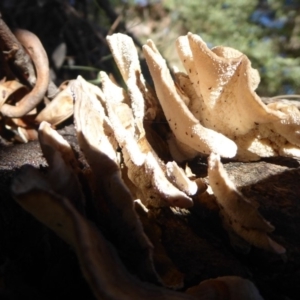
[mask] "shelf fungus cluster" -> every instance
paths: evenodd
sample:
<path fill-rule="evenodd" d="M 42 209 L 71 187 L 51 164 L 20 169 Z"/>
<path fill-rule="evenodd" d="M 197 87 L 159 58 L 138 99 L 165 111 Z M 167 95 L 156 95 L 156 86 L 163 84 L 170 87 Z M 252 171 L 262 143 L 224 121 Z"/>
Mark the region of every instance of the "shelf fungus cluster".
<path fill-rule="evenodd" d="M 81 269 L 97 299 L 171 299 L 246 299 L 262 300 L 260 293 L 251 281 L 237 276 L 225 276 L 205 281 L 183 292 L 173 291 L 183 287 L 184 276 L 173 263 L 168 256 L 161 241 L 160 230 L 155 229 L 156 224 L 149 218 L 147 206 L 179 205 L 183 207 L 191 207 L 193 195 L 204 190 L 203 180 L 191 180 L 175 162 L 162 163 L 150 146 L 143 133 L 140 139 L 135 139 L 135 129 L 139 137 L 144 127 L 135 127 L 134 115 L 125 102 L 117 102 L 118 97 L 107 102 L 104 85 L 102 90 L 88 83 L 80 77 L 70 85 L 75 100 L 74 117 L 77 133 L 78 142 L 86 160 L 84 169 L 67 141 L 45 121 L 41 123 L 38 131 L 41 148 L 49 167 L 47 172 L 41 173 L 32 166 L 23 166 L 19 174 L 14 180 L 12 186 L 12 194 L 21 206 L 54 231 L 75 249 Z M 106 75 L 102 74 L 109 88 L 114 87 L 114 95 L 128 100 L 126 94 L 111 82 Z M 109 239 L 116 248 L 109 243 L 99 228 L 113 233 Z M 94 208 L 93 223 L 89 220 L 87 205 Z M 83 187 L 88 182 L 92 192 L 88 194 L 92 199 L 86 197 Z M 130 264 L 130 273 L 119 256 L 119 254 Z M 121 148 L 123 159 L 118 156 L 117 148 Z M 139 277 L 132 276 L 131 271 Z M 142 203 L 137 197 L 146 202 Z M 166 182 L 165 188 L 161 185 Z"/>
<path fill-rule="evenodd" d="M 222 278 L 202 283 L 183 294 L 142 282 L 131 276 L 100 232 L 88 221 L 85 209 L 87 200 L 82 188 L 82 177 L 87 178 L 91 187 L 96 213 L 102 222 L 108 222 L 115 233 L 112 243 L 122 249 L 122 240 L 130 241 L 136 268 L 135 273 L 168 288 L 177 289 L 183 287 L 183 276 L 167 257 L 160 261 L 157 257 L 166 256 L 162 245 L 156 247 L 155 242 L 145 234 L 141 221 L 151 208 L 170 206 L 190 208 L 201 194 L 210 192 L 215 196 L 225 229 L 233 232 L 252 245 L 282 255 L 286 249 L 267 235 L 275 229 L 258 211 L 256 207 L 240 193 L 229 178 L 221 162 L 221 157 L 246 161 L 276 155 L 300 156 L 299 145 L 300 114 L 296 106 L 283 103 L 264 104 L 255 92 L 260 76 L 251 66 L 247 57 L 236 50 L 224 47 L 209 49 L 199 36 L 190 34 L 178 38 L 176 46 L 187 73 L 171 71 L 151 40 L 142 49 L 153 80 L 155 91 L 148 86 L 142 74 L 137 51 L 131 38 L 122 34 L 115 34 L 107 37 L 108 44 L 126 85 L 126 89 L 120 87 L 105 72 L 100 72 L 101 88 L 91 84 L 80 77 L 69 82 L 65 90 L 67 99 L 71 96 L 74 103 L 74 120 L 79 145 L 86 160 L 88 172 L 84 173 L 70 146 L 45 120 L 47 113 L 40 118 L 39 139 L 50 169 L 45 177 L 28 167 L 16 178 L 12 189 L 14 196 L 22 206 L 55 231 L 74 247 L 80 261 L 81 267 L 96 296 L 100 299 L 145 299 L 156 297 L 160 299 L 217 299 L 214 295 L 225 293 L 220 299 L 262 299 L 254 285 L 247 280 L 234 277 Z M 204 180 L 194 175 L 188 167 L 182 168 L 182 162 L 201 154 L 208 156 L 208 189 Z"/>
<path fill-rule="evenodd" d="M 174 71 L 174 82 L 165 62 L 151 40 L 142 48 L 154 82 L 157 95 L 171 129 L 175 137 L 171 140 L 174 156 L 178 160 L 192 157 L 201 153 L 208 154 L 214 152 L 223 157 L 232 158 L 244 161 L 255 160 L 261 157 L 267 157 L 279 155 L 299 157 L 299 151 L 300 141 L 299 137 L 300 121 L 300 114 L 297 107 L 292 104 L 277 103 L 265 104 L 255 92 L 260 80 L 258 72 L 252 68 L 249 59 L 239 51 L 226 47 L 216 47 L 210 50 L 199 36 L 190 33 L 186 36 L 179 37 L 176 44 L 178 53 L 185 69 L 186 73 Z"/>

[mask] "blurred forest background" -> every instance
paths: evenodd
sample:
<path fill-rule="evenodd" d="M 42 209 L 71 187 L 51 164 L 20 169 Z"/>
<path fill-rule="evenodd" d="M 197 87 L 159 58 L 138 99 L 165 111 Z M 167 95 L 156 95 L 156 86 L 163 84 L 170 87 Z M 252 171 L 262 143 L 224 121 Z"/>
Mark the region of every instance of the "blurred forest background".
<path fill-rule="evenodd" d="M 178 59 L 175 47 L 175 40 L 179 35 L 183 35 L 190 31 L 201 36 L 210 48 L 219 45 L 234 47 L 247 55 L 250 59 L 254 68 L 258 69 L 261 76 L 261 83 L 258 89 L 259 96 L 272 96 L 282 94 L 300 94 L 300 0 L 259 0 L 255 1 L 243 0 L 211 0 L 207 1 L 195 0 L 184 1 L 177 0 L 46 0 L 1 0 L 0 7 L 3 18 L 11 28 L 18 27 L 29 29 L 37 34 L 41 39 L 50 57 L 53 77 L 58 82 L 68 78 L 73 78 L 78 74 L 96 82 L 98 70 L 103 70 L 113 73 L 117 73 L 105 41 L 105 35 L 117 32 L 123 32 L 131 34 L 139 47 L 149 38 L 153 39 L 157 46 L 171 66 L 175 65 L 180 69 L 182 68 Z"/>

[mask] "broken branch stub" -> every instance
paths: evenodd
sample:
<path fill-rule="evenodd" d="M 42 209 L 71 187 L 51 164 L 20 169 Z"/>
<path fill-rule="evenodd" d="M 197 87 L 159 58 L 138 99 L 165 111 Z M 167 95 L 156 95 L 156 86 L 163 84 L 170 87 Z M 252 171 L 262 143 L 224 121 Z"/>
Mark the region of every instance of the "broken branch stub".
<path fill-rule="evenodd" d="M 35 71 L 34 73 L 34 68 L 29 55 L 22 46 L 16 37 L 11 31 L 0 15 L 0 36 L 1 44 L 3 44 L 3 50 L 9 52 L 7 53 L 9 60 L 13 60 L 13 64 L 17 67 L 16 68 L 20 70 L 20 73 L 23 73 L 24 78 L 26 77 L 27 80 L 32 87 L 36 81 Z"/>

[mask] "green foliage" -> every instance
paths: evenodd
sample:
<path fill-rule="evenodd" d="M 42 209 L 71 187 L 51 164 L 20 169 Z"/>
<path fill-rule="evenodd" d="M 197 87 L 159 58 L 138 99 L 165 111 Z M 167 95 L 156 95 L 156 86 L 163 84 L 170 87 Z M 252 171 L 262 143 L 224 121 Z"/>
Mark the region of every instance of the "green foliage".
<path fill-rule="evenodd" d="M 293 32 L 294 20 L 296 16 L 295 10 L 283 8 L 283 1 L 275 0 L 269 2 L 269 9 L 273 9 L 276 13 L 274 20 L 283 20 L 279 18 L 285 18 L 290 21 L 283 28 L 272 28 L 260 25 L 251 21 L 251 17 L 256 8 L 257 2 L 245 0 L 226 0 L 228 1 L 216 0 L 204 1 L 194 0 L 186 1 L 182 6 L 182 0 L 166 0 L 165 4 L 170 11 L 174 22 L 181 22 L 185 32 L 190 31 L 200 35 L 207 44 L 211 47 L 219 45 L 228 46 L 235 48 L 246 54 L 252 62 L 253 67 L 259 70 L 261 77 L 261 83 L 258 92 L 262 95 L 275 95 L 289 92 L 300 93 L 300 58 L 294 57 L 293 53 L 288 52 L 285 46 L 288 42 Z"/>

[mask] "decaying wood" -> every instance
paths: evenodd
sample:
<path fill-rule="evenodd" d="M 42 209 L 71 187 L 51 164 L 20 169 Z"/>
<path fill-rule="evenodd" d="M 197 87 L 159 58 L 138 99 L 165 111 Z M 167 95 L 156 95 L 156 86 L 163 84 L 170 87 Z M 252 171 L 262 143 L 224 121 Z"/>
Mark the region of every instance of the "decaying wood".
<path fill-rule="evenodd" d="M 140 109 L 134 110 L 134 101 L 129 105 L 121 90 L 121 100 L 106 101 L 109 94 L 89 85 L 79 77 L 70 89 L 70 95 L 75 102 L 75 123 L 80 150 L 74 137 L 73 127 L 62 133 L 71 140 L 75 153 L 63 138 L 46 123 L 40 125 L 40 144 L 49 166 L 47 168 L 36 143 L 25 147 L 1 145 L 0 151 L 3 174 L 1 207 L 5 209 L 0 215 L 0 227 L 4 231 L 2 244 L 7 247 L 0 250 L 0 258 L 11 267 L 20 263 L 20 258 L 11 251 L 10 239 L 6 233 L 12 231 L 14 224 L 21 223 L 28 232 L 43 230 L 48 231 L 39 224 L 26 228 L 27 217 L 12 203 L 11 190 L 15 200 L 35 217 L 55 232 L 73 247 L 79 261 L 82 272 L 97 299 L 146 299 L 150 296 L 160 299 L 194 299 L 184 292 L 187 288 L 195 295 L 202 291 L 201 281 L 222 276 L 236 276 L 250 279 L 257 286 L 265 299 L 292 299 L 294 294 L 299 294 L 298 270 L 300 265 L 299 242 L 296 234 L 299 229 L 298 197 L 300 190 L 297 186 L 300 173 L 299 162 L 291 158 L 287 159 L 277 158 L 250 163 L 224 162 L 224 169 L 218 158 L 214 163 L 211 155 L 207 167 L 206 158 L 192 160 L 186 170 L 191 168 L 193 177 L 208 183 L 208 189 L 204 191 L 196 184 L 196 191 L 191 192 L 190 205 L 177 205 L 171 208 L 145 201 L 147 208 L 135 199 L 143 195 L 131 191 L 131 186 L 126 181 L 129 177 L 135 185 L 146 173 L 148 177 L 141 189 L 152 188 L 151 179 L 156 177 L 152 168 L 141 168 L 140 160 L 149 152 L 165 177 L 165 166 L 171 173 L 170 177 L 178 176 L 161 160 L 149 144 L 143 126 L 143 118 L 139 116 Z M 285 117 L 273 126 L 281 133 L 297 140 L 300 116 L 297 108 L 270 104 Z M 276 247 L 271 247 L 277 253 L 270 253 L 252 246 L 262 247 L 246 236 L 245 232 L 258 229 L 269 234 Z M 127 155 L 135 144 L 138 150 L 130 158 L 135 163 L 136 173 L 124 175 L 122 169 L 130 168 Z M 132 97 L 140 79 L 133 77 L 133 86 L 127 83 L 129 93 Z M 160 176 L 156 179 L 161 193 L 165 193 L 167 185 Z M 232 231 L 222 227 L 222 218 L 227 219 L 227 226 L 233 220 L 239 228 L 232 226 Z M 76 210 L 69 198 L 79 197 L 80 209 Z M 154 272 L 155 276 L 147 276 L 148 257 Z M 6 286 L 8 268 L 4 263 L 3 280 Z M 227 289 L 235 281 L 236 277 L 227 277 Z M 180 93 L 180 86 L 175 84 L 172 88 L 172 93 Z M 222 278 L 207 285 L 225 284 Z M 176 165 L 181 176 L 188 176 L 180 166 Z M 216 175 L 211 172 L 217 164 L 220 172 Z M 152 265 L 152 255 L 148 256 L 147 251 L 152 254 L 152 242 L 155 247 Z M 180 108 L 188 104 L 180 98 Z M 36 258 L 33 254 L 28 262 L 33 264 Z M 106 152 L 107 141 L 110 145 L 112 152 Z M 164 280 L 157 280 L 155 270 Z M 251 76 L 250 84 L 252 89 L 255 84 Z M 223 190 L 218 190 L 218 185 L 222 181 Z M 35 250 L 36 240 L 29 247 Z M 11 154 L 17 149 L 17 159 Z M 28 163 L 38 168 L 22 166 Z M 51 253 L 53 245 L 49 243 L 51 249 L 43 252 Z M 179 293 L 171 289 L 183 288 Z M 50 264 L 47 256 L 43 263 Z M 253 217 L 248 219 L 247 209 Z M 160 68 L 161 64 L 157 63 L 154 69 Z M 130 112 L 135 118 L 130 122 Z M 209 178 L 204 173 L 208 167 Z M 131 132 L 131 127 L 140 129 Z M 254 299 L 261 299 L 258 293 Z M 175 182 L 178 186 L 182 188 L 182 184 Z M 153 284 L 143 283 L 141 279 Z M 48 270 L 44 267 L 45 277 Z M 150 47 L 156 54 L 156 48 Z M 59 176 L 65 176 L 60 182 Z M 235 184 L 242 192 L 237 191 Z M 8 290 L 13 290 L 13 284 Z M 231 199 L 232 203 L 225 202 Z"/>
<path fill-rule="evenodd" d="M 247 249 L 248 253 L 244 253 L 245 247 L 233 240 L 234 249 L 231 245 L 229 237 L 222 227 L 218 212 L 207 208 L 209 204 L 207 201 L 213 202 L 214 198 L 200 198 L 193 208 L 189 210 L 172 209 L 167 208 L 150 210 L 151 219 L 158 225 L 161 231 L 161 238 L 168 255 L 178 269 L 185 277 L 185 287 L 192 286 L 205 279 L 226 275 L 237 275 L 251 279 L 257 286 L 265 299 L 284 299 L 288 297 L 292 300 L 294 294 L 300 293 L 299 283 L 300 251 L 300 239 L 298 233 L 300 226 L 300 217 L 299 200 L 300 188 L 298 184 L 300 173 L 299 161 L 289 158 L 276 158 L 263 161 L 248 163 L 238 163 L 234 162 L 226 163 L 225 167 L 231 178 L 247 198 L 251 199 L 258 206 L 260 213 L 277 228 L 270 236 L 285 247 L 287 251 L 286 256 L 278 256 L 255 248 Z M 0 173 L 1 201 L 2 207 L 0 223 L 2 229 L 1 244 L 7 247 L 1 248 L 0 255 L 5 255 L 10 246 L 11 241 L 20 235 L 13 229 L 21 223 L 24 230 L 32 228 L 31 222 L 24 222 L 29 217 L 16 206 L 10 197 L 9 184 L 20 166 L 27 163 L 37 166 L 45 162 L 36 142 L 25 145 L 2 146 L 0 151 L 1 161 Z M 191 165 L 193 172 L 197 174 L 203 174 L 207 168 L 205 161 L 195 160 Z M 62 135 L 74 144 L 74 132 L 71 128 L 67 128 Z M 22 247 L 22 243 L 30 243 L 33 250 L 37 245 L 31 240 L 19 240 L 18 247 Z M 36 230 L 40 230 L 40 224 L 35 222 Z"/>
<path fill-rule="evenodd" d="M 95 226 L 80 214 L 67 198 L 61 197 L 53 192 L 50 185 L 42 178 L 37 170 L 29 166 L 27 166 L 21 169 L 24 176 L 21 175 L 13 182 L 12 189 L 14 195 L 19 204 L 26 210 L 33 214 L 37 219 L 45 224 L 53 230 L 68 243 L 73 247 L 78 257 L 83 274 L 86 279 L 89 283 L 97 299 L 111 300 L 128 299 L 152 299 L 154 298 L 162 300 L 196 300 L 193 296 L 165 289 L 139 280 L 128 272 L 122 263 L 114 248 L 110 245 L 101 233 L 97 230 Z M 25 177 L 29 176 L 34 180 L 28 181 Z"/>

